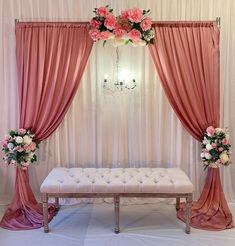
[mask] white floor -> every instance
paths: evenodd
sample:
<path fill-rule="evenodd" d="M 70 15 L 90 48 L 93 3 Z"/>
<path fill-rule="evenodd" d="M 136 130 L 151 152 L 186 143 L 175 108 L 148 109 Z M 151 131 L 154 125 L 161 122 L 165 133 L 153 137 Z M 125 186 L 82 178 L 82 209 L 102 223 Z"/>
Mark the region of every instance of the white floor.
<path fill-rule="evenodd" d="M 167 205 L 163 203 L 142 205 L 135 205 L 121 206 L 121 216 L 120 221 L 121 233 L 117 235 L 113 233 L 114 223 L 114 214 L 112 204 L 81 204 L 74 206 L 62 206 L 58 214 L 50 223 L 50 233 L 45 234 L 42 228 L 28 231 L 10 231 L 0 228 L 0 246 L 16 246 L 20 245 L 27 246 L 65 246 L 75 245 L 79 246 L 154 246 L 158 245 L 191 246 L 195 245 L 200 246 L 204 246 L 208 245 L 215 246 L 231 246 L 235 245 L 235 229 L 232 229 L 218 232 L 214 232 L 198 230 L 193 228 L 190 235 L 184 233 L 185 224 L 178 220 L 175 216 L 175 210 L 173 205 Z M 235 218 L 235 204 L 229 205 Z M 0 212 L 1 217 L 4 208 L 2 207 Z"/>

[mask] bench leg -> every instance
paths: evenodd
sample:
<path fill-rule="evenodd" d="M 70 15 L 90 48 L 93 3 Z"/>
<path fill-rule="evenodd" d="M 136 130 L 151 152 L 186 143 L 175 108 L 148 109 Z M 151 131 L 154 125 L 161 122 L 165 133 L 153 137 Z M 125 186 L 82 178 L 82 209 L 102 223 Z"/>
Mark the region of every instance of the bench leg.
<path fill-rule="evenodd" d="M 59 209 L 59 197 L 55 197 L 55 206 L 57 212 Z"/>
<path fill-rule="evenodd" d="M 115 227 L 114 231 L 117 235 L 120 231 L 119 224 L 119 219 L 120 203 L 120 198 L 119 196 L 115 196 L 114 198 L 115 214 Z"/>
<path fill-rule="evenodd" d="M 192 194 L 191 194 L 187 196 L 186 199 L 186 233 L 189 234 L 190 234 L 190 224 L 191 212 L 192 198 Z"/>
<path fill-rule="evenodd" d="M 43 209 L 43 216 L 44 232 L 47 233 L 49 232 L 48 221 L 48 196 L 46 193 L 42 195 Z"/>
<path fill-rule="evenodd" d="M 180 197 L 177 197 L 176 200 L 176 210 L 177 212 L 180 208 Z"/>

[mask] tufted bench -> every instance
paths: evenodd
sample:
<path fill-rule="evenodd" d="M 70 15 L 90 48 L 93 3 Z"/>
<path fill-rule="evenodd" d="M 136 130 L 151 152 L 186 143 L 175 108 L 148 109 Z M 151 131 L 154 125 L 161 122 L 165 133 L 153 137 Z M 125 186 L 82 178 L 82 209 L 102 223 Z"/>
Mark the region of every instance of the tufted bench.
<path fill-rule="evenodd" d="M 49 232 L 48 221 L 48 197 L 54 197 L 55 199 L 56 207 L 59 208 L 59 198 L 67 197 L 80 198 L 114 197 L 115 215 L 115 233 L 119 233 L 119 209 L 120 197 L 156 197 L 167 198 L 171 197 L 176 198 L 176 209 L 179 210 L 180 198 L 186 198 L 186 233 L 190 233 L 190 215 L 192 199 L 193 186 L 186 174 L 181 170 L 177 168 L 97 168 L 54 168 L 45 179 L 40 188 L 42 195 L 44 219 L 44 231 Z"/>

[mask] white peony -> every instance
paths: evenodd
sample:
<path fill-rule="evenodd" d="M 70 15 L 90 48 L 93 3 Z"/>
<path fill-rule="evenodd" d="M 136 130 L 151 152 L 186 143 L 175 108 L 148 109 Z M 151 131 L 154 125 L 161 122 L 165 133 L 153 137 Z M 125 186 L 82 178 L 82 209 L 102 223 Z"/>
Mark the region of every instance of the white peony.
<path fill-rule="evenodd" d="M 208 160 L 212 158 L 210 157 L 212 157 L 210 153 L 205 153 L 205 158 Z"/>
<path fill-rule="evenodd" d="M 25 135 L 23 138 L 24 143 L 28 145 L 31 144 L 32 140 L 29 136 Z"/>
<path fill-rule="evenodd" d="M 16 143 L 18 143 L 19 144 L 23 142 L 23 138 L 19 136 L 18 135 L 15 139 Z"/>
<path fill-rule="evenodd" d="M 206 149 L 209 150 L 213 149 L 212 145 L 210 144 L 206 144 Z"/>
<path fill-rule="evenodd" d="M 226 152 L 222 152 L 220 155 L 220 159 L 223 164 L 227 163 L 229 161 L 229 157 Z"/>

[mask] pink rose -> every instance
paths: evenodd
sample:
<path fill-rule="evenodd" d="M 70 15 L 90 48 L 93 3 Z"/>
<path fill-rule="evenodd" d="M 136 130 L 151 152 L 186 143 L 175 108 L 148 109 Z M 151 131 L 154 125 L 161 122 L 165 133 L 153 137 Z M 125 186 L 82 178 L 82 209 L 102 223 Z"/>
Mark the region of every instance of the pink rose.
<path fill-rule="evenodd" d="M 29 144 L 29 148 L 32 152 L 33 151 L 36 149 L 36 143 L 35 142 L 31 142 L 30 146 Z"/>
<path fill-rule="evenodd" d="M 91 29 L 89 32 L 90 35 L 93 40 L 95 41 L 99 40 L 100 33 L 99 30 L 95 29 Z"/>
<path fill-rule="evenodd" d="M 25 151 L 23 150 L 25 149 L 20 146 L 16 146 L 15 150 L 18 152 L 20 152 Z"/>
<path fill-rule="evenodd" d="M 212 138 L 213 134 L 214 136 L 215 130 L 213 126 L 211 126 L 207 128 L 206 131 L 209 137 L 210 135 Z"/>
<path fill-rule="evenodd" d="M 7 140 L 4 140 L 2 143 L 3 148 L 7 148 L 8 142 Z"/>
<path fill-rule="evenodd" d="M 147 30 L 151 29 L 152 21 L 150 18 L 147 18 L 143 20 L 140 24 L 141 27 L 143 31 L 147 31 Z"/>
<path fill-rule="evenodd" d="M 142 12 L 141 10 L 137 8 L 132 8 L 134 9 L 130 9 L 129 12 L 129 20 L 132 22 L 138 23 L 141 22 L 142 18 L 143 17 Z"/>
<path fill-rule="evenodd" d="M 92 19 L 90 23 L 90 25 L 91 25 L 93 29 L 97 29 L 101 26 L 101 22 L 95 19 Z"/>
<path fill-rule="evenodd" d="M 100 32 L 100 39 L 103 40 L 108 40 L 111 34 L 109 31 L 102 31 L 104 32 Z"/>
<path fill-rule="evenodd" d="M 218 151 L 219 149 L 219 152 L 222 152 L 224 150 L 223 147 L 219 147 Z"/>
<path fill-rule="evenodd" d="M 222 144 L 224 145 L 228 145 L 229 144 L 229 140 L 225 138 L 222 140 Z"/>
<path fill-rule="evenodd" d="M 24 134 L 26 133 L 26 130 L 22 128 L 21 127 L 18 131 L 18 133 L 23 135 Z"/>
<path fill-rule="evenodd" d="M 7 141 L 11 139 L 11 136 L 9 135 L 5 135 L 4 141 L 5 140 Z"/>
<path fill-rule="evenodd" d="M 116 19 L 117 18 L 113 15 L 108 15 L 105 20 L 104 25 L 107 29 L 112 30 L 113 30 L 117 22 Z"/>
<path fill-rule="evenodd" d="M 109 11 L 107 7 L 99 7 L 96 11 L 97 14 L 102 17 L 106 17 L 109 13 Z"/>
<path fill-rule="evenodd" d="M 118 26 L 116 26 L 114 30 L 115 37 L 118 38 L 122 38 L 126 33 L 126 31 L 125 30 Z"/>
<path fill-rule="evenodd" d="M 121 19 L 124 20 L 128 20 L 129 16 L 129 10 L 124 10 L 122 11 L 121 12 Z"/>
<path fill-rule="evenodd" d="M 211 144 L 213 148 L 216 148 L 217 146 L 217 144 L 215 143 L 213 143 Z"/>
<path fill-rule="evenodd" d="M 128 37 L 133 41 L 136 42 L 140 41 L 141 34 L 137 29 L 133 29 L 128 33 Z"/>

